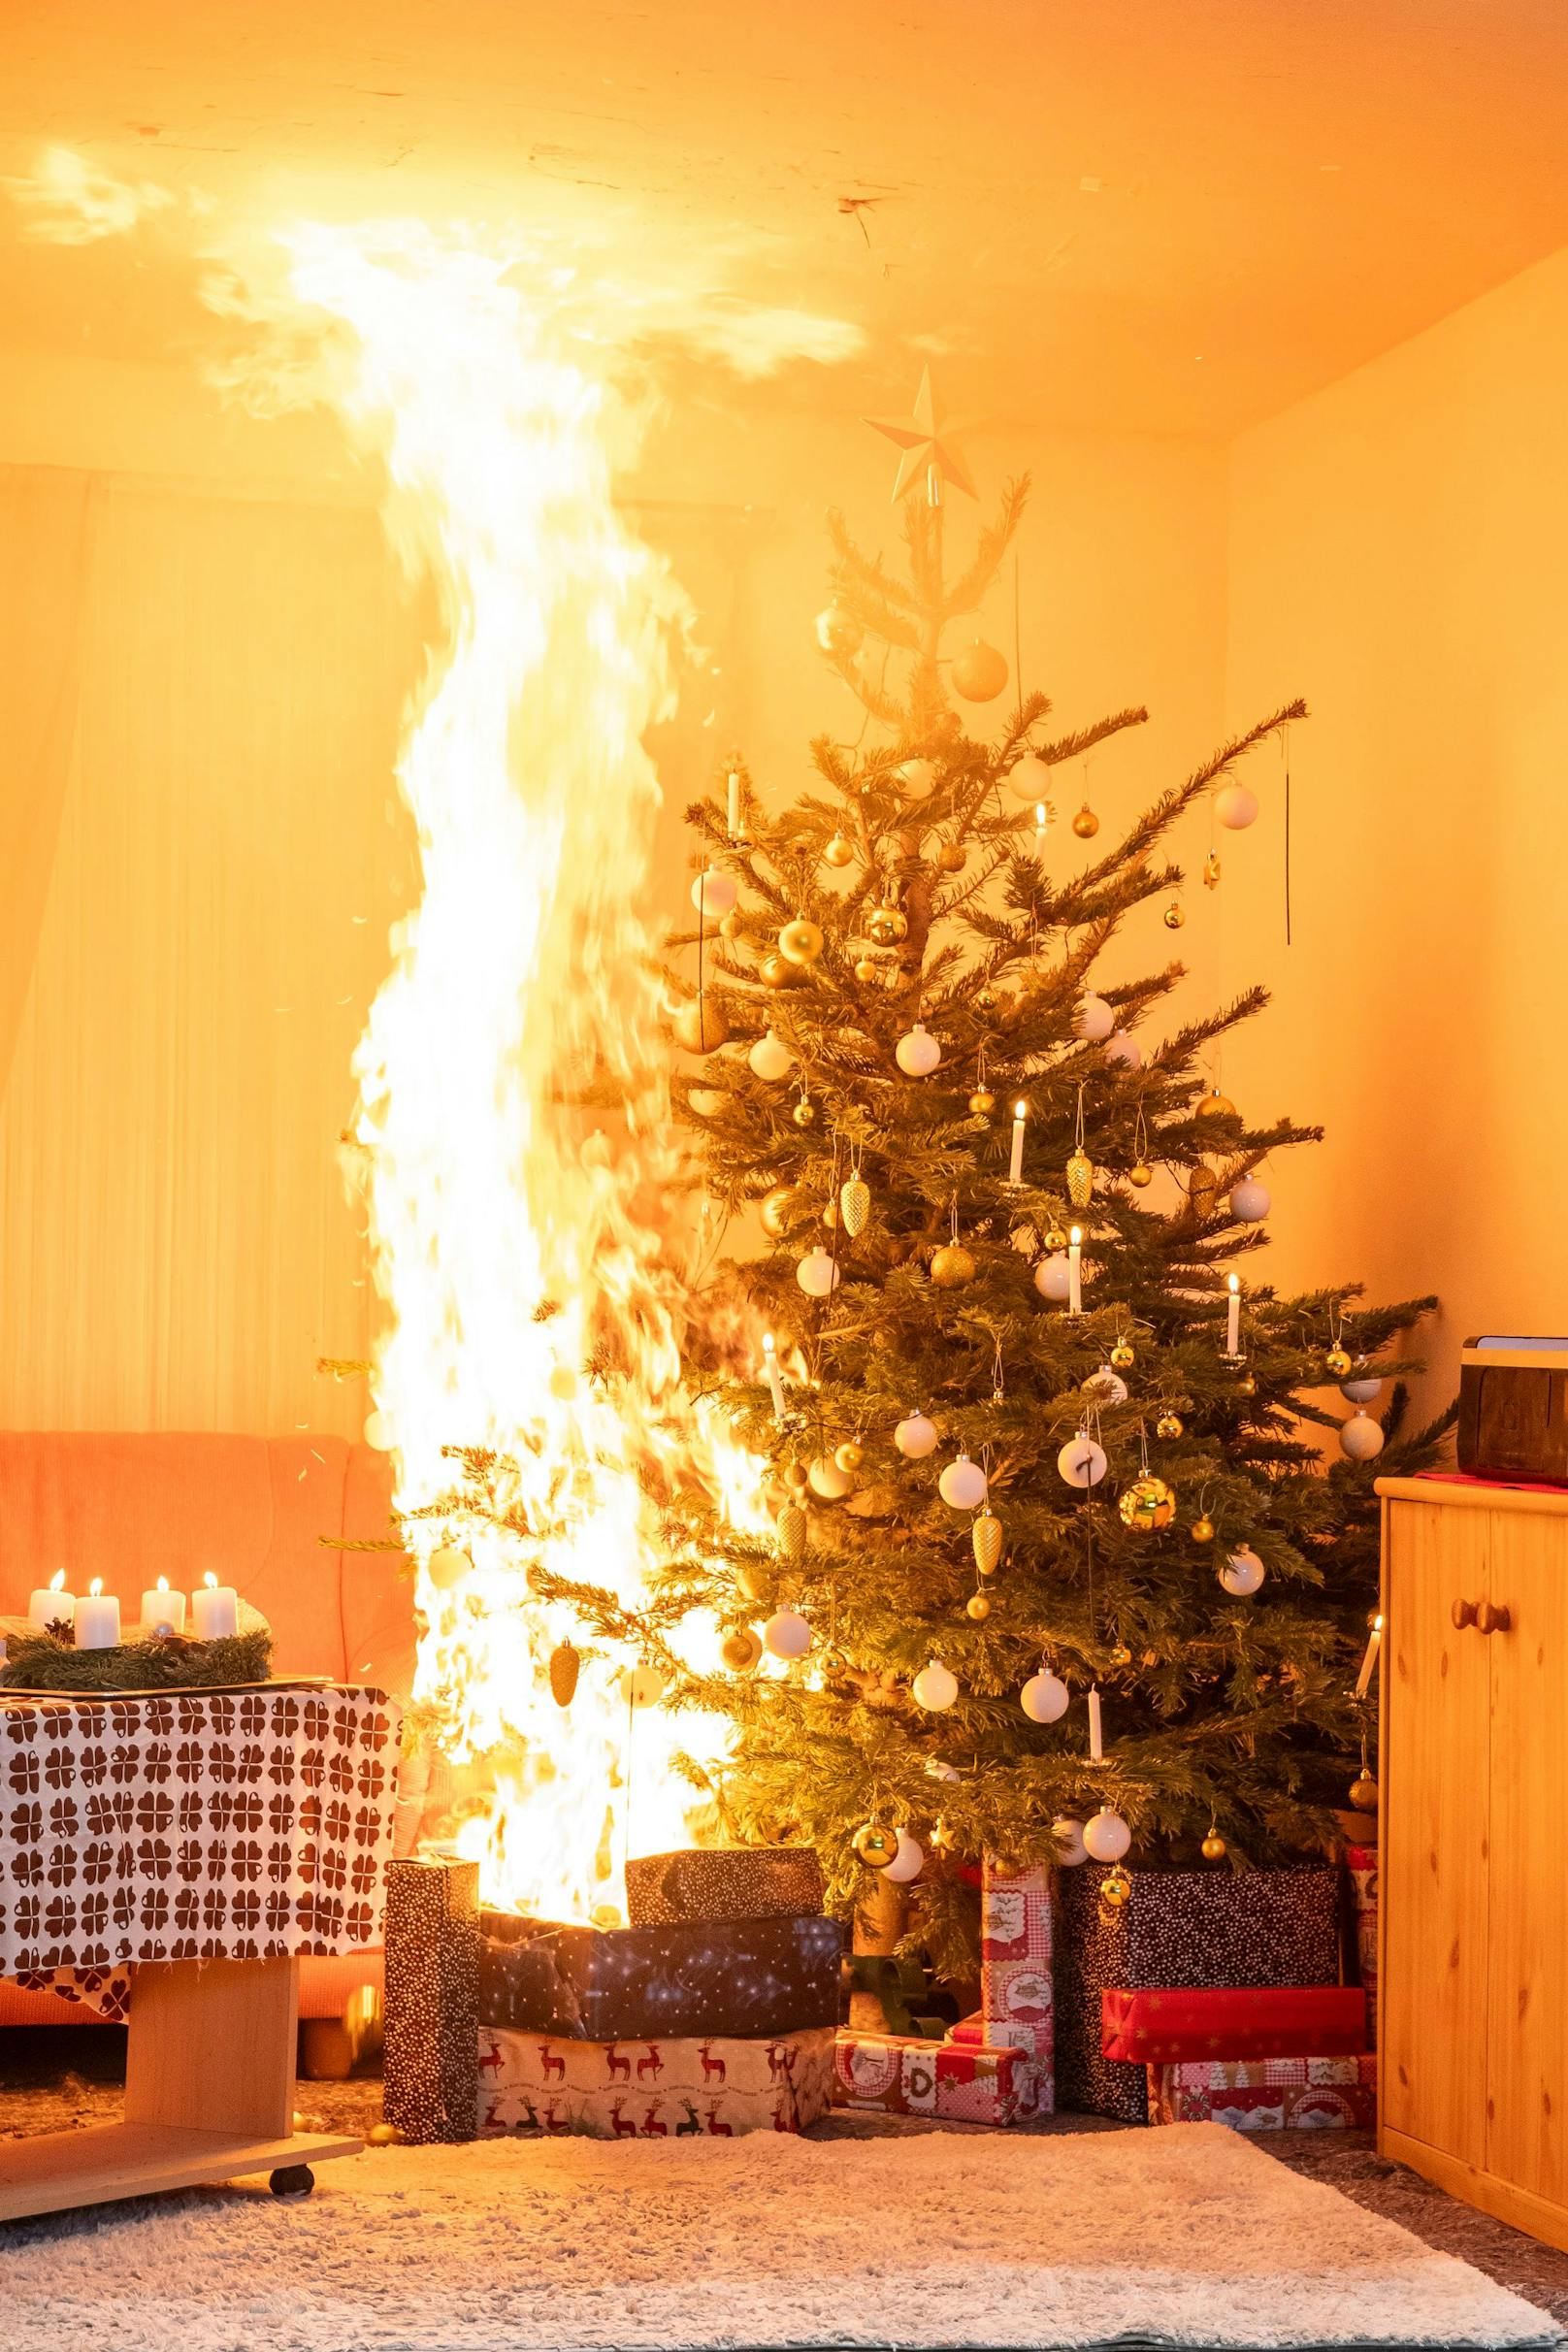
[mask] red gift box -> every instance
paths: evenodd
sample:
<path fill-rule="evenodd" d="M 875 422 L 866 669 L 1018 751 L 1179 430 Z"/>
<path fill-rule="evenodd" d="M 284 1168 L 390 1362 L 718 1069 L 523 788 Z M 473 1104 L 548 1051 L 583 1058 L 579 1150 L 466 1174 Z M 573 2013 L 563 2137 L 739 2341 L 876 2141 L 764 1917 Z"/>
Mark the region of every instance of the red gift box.
<path fill-rule="evenodd" d="M 1377 2059 L 1365 2052 L 1357 2056 L 1316 2056 L 1246 2061 L 1150 2065 L 1147 2071 L 1150 2121 L 1156 2124 L 1213 2121 L 1240 2131 L 1257 2132 L 1290 2128 L 1371 2128 L 1376 2122 Z"/>
<path fill-rule="evenodd" d="M 1028 2057 L 1014 2048 L 937 2043 L 916 2037 L 866 2034 L 847 2029 L 839 2031 L 834 2047 L 833 2104 L 840 2107 L 1005 2126 L 1035 2110 L 1019 2103 L 1031 2094 Z"/>
<path fill-rule="evenodd" d="M 1344 1849 L 1356 1924 L 1359 1980 L 1365 1996 L 1366 2017 L 1366 2047 L 1375 2049 L 1378 1976 L 1378 1876 L 1379 1848 L 1352 1844 Z"/>
<path fill-rule="evenodd" d="M 1292 2057 L 1306 2049 L 1323 2056 L 1360 2053 L 1365 2047 L 1365 2001 L 1358 1987 L 1309 1986 L 1284 1989 L 1102 1990 L 1101 2055 L 1110 2060 L 1149 2065 Z"/>
<path fill-rule="evenodd" d="M 1018 2093 L 1021 2112 L 1048 2114 L 1055 2107 L 1055 2054 L 1052 1915 L 1050 1873 L 1044 1865 L 1008 1873 L 988 1857 L 984 1865 L 981 1921 L 981 1996 L 979 2046 L 1016 2048 L 1027 2063 L 1027 2075 L 1020 2075 Z M 965 2034 L 962 2045 L 975 2046 Z"/>

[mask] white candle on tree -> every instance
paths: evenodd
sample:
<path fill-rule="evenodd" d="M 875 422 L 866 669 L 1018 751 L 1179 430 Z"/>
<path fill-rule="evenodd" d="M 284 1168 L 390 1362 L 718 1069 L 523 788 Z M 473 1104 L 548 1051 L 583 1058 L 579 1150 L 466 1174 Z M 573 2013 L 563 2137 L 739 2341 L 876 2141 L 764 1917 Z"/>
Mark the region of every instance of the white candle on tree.
<path fill-rule="evenodd" d="M 1068 1312 L 1073 1315 L 1082 1314 L 1081 1262 L 1082 1232 L 1079 1226 L 1070 1227 L 1068 1258 Z"/>
<path fill-rule="evenodd" d="M 1358 1699 L 1364 1698 L 1368 1691 L 1379 1652 L 1384 1620 L 1380 1614 L 1374 1617 L 1354 1695 Z"/>
<path fill-rule="evenodd" d="M 740 778 L 737 770 L 730 770 L 728 777 L 728 795 L 727 829 L 730 836 L 733 840 L 738 836 L 740 829 Z"/>
<path fill-rule="evenodd" d="M 1092 1687 L 1088 1694 L 1089 1748 L 1091 1761 L 1103 1761 L 1103 1750 L 1101 1702 L 1097 1688 Z"/>
<path fill-rule="evenodd" d="M 65 1589 L 65 1570 L 56 1570 L 48 1585 L 35 1588 L 31 1591 L 28 1615 L 30 1625 L 42 1629 L 56 1621 L 70 1624 L 73 1620 L 76 1604 L 75 1596 Z"/>
<path fill-rule="evenodd" d="M 118 1597 L 103 1593 L 101 1579 L 96 1578 L 91 1581 L 88 1594 L 77 1600 L 74 1618 L 76 1648 L 85 1650 L 95 1650 L 117 1646 L 120 1641 L 120 1610 Z"/>
<path fill-rule="evenodd" d="M 1021 1100 L 1016 1103 L 1013 1125 L 1008 1183 L 1013 1186 L 1021 1184 L 1027 1104 Z"/>
<path fill-rule="evenodd" d="M 238 1596 L 234 1586 L 220 1585 L 215 1573 L 208 1572 L 201 1586 L 194 1588 L 191 1597 L 192 1629 L 196 1639 L 207 1641 L 235 1637 L 238 1630 Z"/>
<path fill-rule="evenodd" d="M 167 1577 L 160 1576 L 155 1586 L 143 1591 L 140 1617 L 145 1629 L 151 1630 L 165 1625 L 176 1634 L 183 1632 L 186 1611 L 186 1597 L 182 1592 L 172 1590 Z"/>
<path fill-rule="evenodd" d="M 763 1340 L 765 1374 L 770 1392 L 775 1420 L 782 1422 L 785 1415 L 785 1400 L 776 1356 L 775 1343 L 771 1333 L 767 1333 Z"/>
<path fill-rule="evenodd" d="M 1239 1276 L 1232 1272 L 1228 1278 L 1228 1299 L 1226 1344 L 1226 1355 L 1232 1357 L 1239 1356 L 1240 1317 L 1240 1290 Z"/>

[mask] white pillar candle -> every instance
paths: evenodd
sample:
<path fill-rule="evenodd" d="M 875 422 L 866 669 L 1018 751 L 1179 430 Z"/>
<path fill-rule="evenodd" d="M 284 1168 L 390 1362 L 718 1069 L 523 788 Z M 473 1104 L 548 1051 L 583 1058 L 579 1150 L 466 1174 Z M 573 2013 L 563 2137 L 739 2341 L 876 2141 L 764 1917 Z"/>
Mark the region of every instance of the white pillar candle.
<path fill-rule="evenodd" d="M 1008 1183 L 1014 1186 L 1021 1184 L 1022 1165 L 1027 1109 L 1026 1103 L 1021 1100 L 1016 1104 L 1012 1130 L 1011 1151 Z"/>
<path fill-rule="evenodd" d="M 1068 1312 L 1073 1315 L 1082 1314 L 1081 1264 L 1081 1229 L 1075 1225 L 1070 1229 L 1068 1257 Z"/>
<path fill-rule="evenodd" d="M 737 837 L 740 830 L 740 781 L 738 771 L 731 770 L 728 777 L 728 797 L 727 829 L 731 839 Z"/>
<path fill-rule="evenodd" d="M 183 1632 L 186 1611 L 186 1596 L 181 1592 L 171 1590 L 167 1577 L 160 1577 L 155 1587 L 145 1589 L 142 1595 L 141 1619 L 144 1629 L 149 1631 L 166 1624 L 177 1634 Z"/>
<path fill-rule="evenodd" d="M 235 1587 L 219 1584 L 215 1574 L 208 1572 L 202 1584 L 194 1589 L 191 1595 L 192 1630 L 196 1639 L 207 1641 L 234 1637 L 238 1629 L 238 1599 Z"/>
<path fill-rule="evenodd" d="M 763 1339 L 765 1375 L 770 1392 L 775 1420 L 782 1422 L 785 1415 L 785 1400 L 776 1358 L 775 1341 L 769 1332 Z"/>
<path fill-rule="evenodd" d="M 1097 1688 L 1091 1688 L 1088 1694 L 1089 1748 L 1091 1761 L 1098 1762 L 1103 1760 L 1101 1703 Z"/>
<path fill-rule="evenodd" d="M 30 1625 L 42 1629 L 56 1621 L 72 1622 L 76 1606 L 75 1596 L 65 1590 L 65 1570 L 55 1571 L 48 1585 L 32 1589 L 30 1597 L 28 1616 Z"/>
<path fill-rule="evenodd" d="M 120 1640 L 120 1606 L 116 1596 L 103 1594 L 102 1580 L 94 1578 L 89 1587 L 89 1593 L 77 1601 L 74 1618 L 76 1648 L 95 1650 L 117 1646 Z"/>
<path fill-rule="evenodd" d="M 1228 1276 L 1228 1308 L 1227 1313 L 1226 1355 L 1233 1357 L 1239 1356 L 1240 1311 L 1240 1291 L 1239 1277 L 1234 1272 Z"/>
<path fill-rule="evenodd" d="M 1358 1699 L 1364 1698 L 1368 1691 L 1379 1652 L 1384 1620 L 1381 1613 L 1373 1620 L 1354 1695 Z"/>

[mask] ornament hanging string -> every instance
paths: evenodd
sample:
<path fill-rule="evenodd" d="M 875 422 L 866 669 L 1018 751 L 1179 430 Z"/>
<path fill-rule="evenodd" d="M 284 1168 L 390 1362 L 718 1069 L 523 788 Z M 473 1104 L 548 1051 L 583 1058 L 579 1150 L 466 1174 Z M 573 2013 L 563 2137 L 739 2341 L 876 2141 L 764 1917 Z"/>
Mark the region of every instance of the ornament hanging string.
<path fill-rule="evenodd" d="M 1282 730 L 1280 738 L 1284 772 L 1284 870 L 1285 934 L 1287 947 L 1291 945 L 1291 876 L 1290 864 L 1291 842 L 1291 786 L 1290 745 L 1290 728 L 1287 724 Z"/>

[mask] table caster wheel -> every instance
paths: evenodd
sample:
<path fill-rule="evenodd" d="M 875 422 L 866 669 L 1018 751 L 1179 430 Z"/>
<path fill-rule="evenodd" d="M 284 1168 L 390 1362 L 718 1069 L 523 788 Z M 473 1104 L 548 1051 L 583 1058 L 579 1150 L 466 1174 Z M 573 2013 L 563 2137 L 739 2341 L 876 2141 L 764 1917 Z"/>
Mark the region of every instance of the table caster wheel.
<path fill-rule="evenodd" d="M 298 2201 L 310 2196 L 314 2188 L 314 2174 L 309 2167 L 301 2165 L 278 2169 L 270 2176 L 270 2189 L 274 2197 L 283 2201 Z"/>

